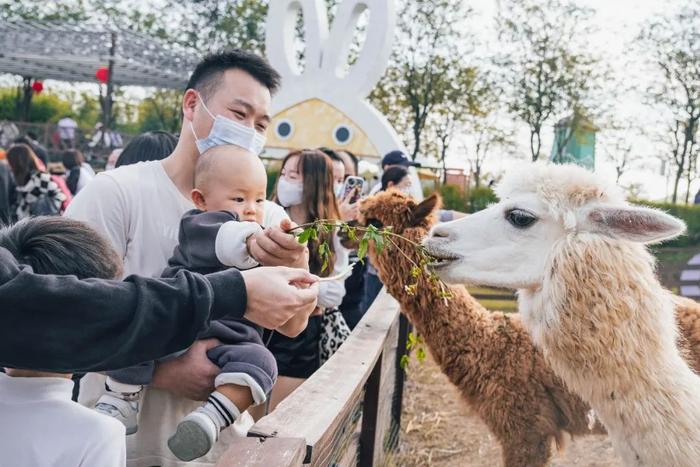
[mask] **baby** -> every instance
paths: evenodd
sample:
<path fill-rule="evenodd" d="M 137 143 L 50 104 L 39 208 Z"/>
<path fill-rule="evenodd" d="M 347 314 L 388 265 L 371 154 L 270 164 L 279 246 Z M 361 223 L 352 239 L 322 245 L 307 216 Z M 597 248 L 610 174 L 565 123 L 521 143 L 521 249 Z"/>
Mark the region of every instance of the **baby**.
<path fill-rule="evenodd" d="M 194 186 L 191 196 L 197 209 L 187 212 L 181 220 L 178 245 L 162 276 L 174 276 L 181 268 L 206 274 L 229 268 L 248 269 L 259 265 L 248 252 L 247 242 L 257 232 L 262 230 L 261 225 L 279 225 L 287 216 L 281 207 L 265 201 L 267 178 L 263 163 L 257 156 L 237 146 L 228 145 L 213 147 L 201 155 L 196 166 Z M 169 449 L 181 460 L 189 461 L 207 454 L 218 439 L 218 433 L 233 423 L 240 414 L 251 406 L 265 402 L 277 377 L 277 366 L 273 356 L 261 342 L 261 329 L 246 320 L 225 319 L 214 322 L 199 338 L 217 338 L 222 344 L 208 351 L 208 356 L 221 370 L 215 381 L 216 390 L 205 403 L 183 419 L 168 442 Z M 127 435 L 137 431 L 136 418 L 143 386 L 150 384 L 153 374 L 154 362 L 149 362 L 138 366 L 107 373 L 107 391 L 97 403 L 96 409 L 120 420 L 127 426 Z M 287 323 L 298 328 L 298 321 L 309 317 L 295 317 L 296 323 Z"/>

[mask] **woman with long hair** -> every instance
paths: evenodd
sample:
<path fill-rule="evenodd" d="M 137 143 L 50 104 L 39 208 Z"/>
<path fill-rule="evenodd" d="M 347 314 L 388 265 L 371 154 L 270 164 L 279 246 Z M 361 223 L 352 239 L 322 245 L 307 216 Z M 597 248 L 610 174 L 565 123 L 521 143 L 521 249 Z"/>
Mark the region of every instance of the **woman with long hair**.
<path fill-rule="evenodd" d="M 81 151 L 74 149 L 63 151 L 62 158 L 62 162 L 66 170 L 66 185 L 73 195 L 77 195 L 94 177 L 94 173 L 85 162 L 85 159 Z"/>
<path fill-rule="evenodd" d="M 35 215 L 59 215 L 65 207 L 64 203 L 67 199 L 66 195 L 54 180 L 48 171 L 39 168 L 43 165 L 30 147 L 25 144 L 15 144 L 7 150 L 7 161 L 13 173 L 16 185 L 17 205 L 16 214 L 18 220 Z"/>
<path fill-rule="evenodd" d="M 289 338 L 273 332 L 268 334 L 269 348 L 276 357 L 280 376 L 270 399 L 270 410 L 320 367 L 331 351 L 327 344 L 331 337 L 327 330 L 331 322 L 345 327 L 342 332 L 344 336 L 349 332 L 338 309 L 345 294 L 344 280 L 321 282 L 317 313 L 310 317 L 308 327 L 297 337 Z M 292 221 L 299 225 L 310 223 L 320 219 L 338 221 L 340 217 L 337 201 L 334 193 L 332 163 L 329 157 L 320 151 L 307 149 L 290 153 L 283 161 L 282 168 L 276 187 L 274 200 L 285 208 Z M 318 238 L 309 241 L 309 271 L 323 278 L 341 273 L 348 267 L 348 252 L 343 248 L 336 231 L 320 232 Z M 327 245 L 329 250 L 328 258 L 321 254 L 321 245 Z"/>

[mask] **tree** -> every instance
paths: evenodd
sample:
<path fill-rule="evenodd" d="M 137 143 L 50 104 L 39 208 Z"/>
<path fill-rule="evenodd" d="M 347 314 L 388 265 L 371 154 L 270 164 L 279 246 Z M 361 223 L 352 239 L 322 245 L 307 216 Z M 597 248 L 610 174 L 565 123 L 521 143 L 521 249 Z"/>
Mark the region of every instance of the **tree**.
<path fill-rule="evenodd" d="M 680 182 L 685 177 L 687 185 L 685 202 L 688 203 L 690 195 L 690 184 L 697 177 L 698 131 L 700 124 L 700 5 L 696 2 L 688 2 L 675 12 L 656 19 L 647 25 L 641 35 L 641 39 L 648 50 L 660 73 L 659 80 L 650 87 L 648 95 L 652 104 L 663 111 L 667 115 L 668 129 L 666 140 L 670 155 L 669 159 L 675 167 L 672 200 L 673 204 L 677 202 Z"/>
<path fill-rule="evenodd" d="M 638 127 L 633 123 L 623 122 L 625 123 L 612 123 L 607 128 L 603 128 L 597 135 L 597 145 L 602 151 L 608 160 L 614 164 L 616 173 L 616 184 L 620 185 L 620 181 L 624 174 L 631 169 L 641 167 L 644 156 L 636 144 L 644 133 L 642 129 Z"/>
<path fill-rule="evenodd" d="M 161 130 L 174 133 L 179 131 L 181 122 L 181 92 L 170 90 L 158 90 L 141 102 L 138 107 L 138 115 L 137 126 L 139 132 Z"/>
<path fill-rule="evenodd" d="M 446 180 L 447 175 L 446 168 L 446 159 L 447 153 L 456 134 L 463 129 L 465 123 L 470 115 L 480 112 L 479 107 L 478 94 L 475 89 L 477 69 L 468 67 L 458 68 L 460 63 L 455 63 L 456 72 L 454 78 L 439 88 L 442 94 L 437 96 L 433 114 L 434 121 L 431 125 L 437 147 L 437 158 L 443 167 L 443 184 Z"/>
<path fill-rule="evenodd" d="M 601 78 L 600 61 L 585 50 L 585 37 L 591 32 L 590 21 L 593 12 L 568 0 L 500 0 L 498 13 L 496 21 L 503 52 L 496 61 L 502 71 L 508 110 L 530 127 L 530 150 L 533 162 L 540 157 L 542 145 L 542 129 L 562 117 L 562 113 L 577 109 L 586 115 L 595 106 L 591 101 L 595 96 Z"/>
<path fill-rule="evenodd" d="M 455 44 L 464 38 L 458 23 L 466 16 L 468 11 L 460 0 L 414 1 L 404 0 L 400 6 L 395 48 L 387 73 L 370 97 L 373 103 L 384 113 L 406 141 L 412 159 L 416 159 L 422 148 L 422 138 L 427 126 L 431 122 L 430 115 L 445 99 L 464 66 L 462 62 L 463 50 L 459 52 Z"/>

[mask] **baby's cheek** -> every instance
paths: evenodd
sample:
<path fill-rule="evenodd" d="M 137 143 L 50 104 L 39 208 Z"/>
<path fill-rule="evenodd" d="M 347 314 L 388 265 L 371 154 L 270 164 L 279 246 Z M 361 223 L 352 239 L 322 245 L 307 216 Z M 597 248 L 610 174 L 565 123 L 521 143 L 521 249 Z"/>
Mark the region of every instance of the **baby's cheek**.
<path fill-rule="evenodd" d="M 264 215 L 264 213 L 262 209 L 258 209 L 256 213 L 256 221 L 259 225 L 263 225 Z"/>

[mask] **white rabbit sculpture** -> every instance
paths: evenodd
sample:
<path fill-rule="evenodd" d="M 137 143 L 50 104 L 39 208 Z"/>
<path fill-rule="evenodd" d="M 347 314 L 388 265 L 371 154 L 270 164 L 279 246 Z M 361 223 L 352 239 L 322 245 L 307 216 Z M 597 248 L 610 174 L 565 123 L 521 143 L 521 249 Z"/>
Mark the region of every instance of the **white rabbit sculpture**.
<path fill-rule="evenodd" d="M 271 0 L 266 25 L 266 47 L 268 60 L 282 74 L 282 88 L 272 101 L 272 121 L 267 134 L 267 147 L 287 150 L 323 146 L 351 151 L 359 156 L 380 157 L 393 149 L 404 149 L 404 145 L 386 118 L 369 103 L 367 97 L 385 71 L 391 51 L 395 24 L 394 0 L 344 0 L 340 3 L 329 33 L 327 14 L 323 0 Z M 365 10 L 369 10 L 369 19 L 366 27 L 367 35 L 356 61 L 344 75 L 349 50 L 359 17 Z M 305 65 L 302 72 L 297 64 L 294 38 L 296 21 L 299 10 L 303 13 L 305 48 Z"/>

